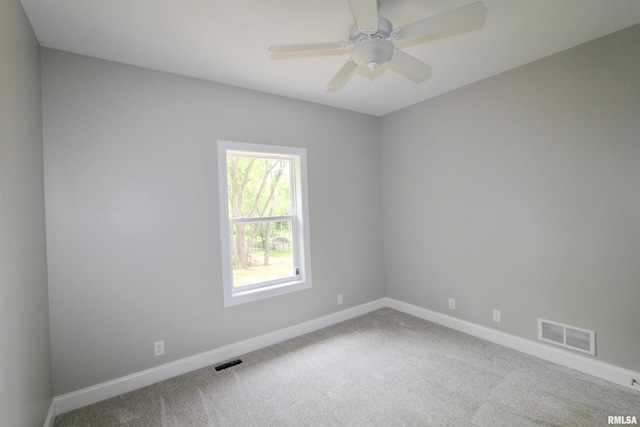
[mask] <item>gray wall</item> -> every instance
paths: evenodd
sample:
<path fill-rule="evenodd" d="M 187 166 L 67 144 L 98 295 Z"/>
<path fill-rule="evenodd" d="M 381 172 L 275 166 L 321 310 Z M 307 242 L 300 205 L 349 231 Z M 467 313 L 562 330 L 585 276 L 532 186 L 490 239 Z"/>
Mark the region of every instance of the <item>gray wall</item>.
<path fill-rule="evenodd" d="M 1 0 L 0 5 L 0 427 L 41 426 L 46 416 L 52 397 L 51 391 L 45 229 L 41 111 L 39 46 L 18 0 Z"/>
<path fill-rule="evenodd" d="M 43 111 L 52 350 L 55 394 L 61 394 L 312 319 L 383 297 L 382 226 L 377 119 L 369 116 L 43 48 Z M 217 139 L 306 147 L 308 164 L 313 289 L 223 309 L 221 284 L 216 143 Z M 153 341 L 165 340 L 165 356 L 153 357 Z M 337 307 L 336 294 L 344 294 L 344 305 Z"/>
<path fill-rule="evenodd" d="M 537 339 L 536 321 L 539 317 L 597 331 L 598 359 L 640 372 L 640 141 L 640 26 L 636 26 L 383 117 L 380 122 L 383 190 L 386 293 L 390 297 L 533 340 Z M 502 310 L 502 324 L 492 322 L 493 308 Z M 448 310 L 447 298 L 456 298 L 457 311 Z"/>

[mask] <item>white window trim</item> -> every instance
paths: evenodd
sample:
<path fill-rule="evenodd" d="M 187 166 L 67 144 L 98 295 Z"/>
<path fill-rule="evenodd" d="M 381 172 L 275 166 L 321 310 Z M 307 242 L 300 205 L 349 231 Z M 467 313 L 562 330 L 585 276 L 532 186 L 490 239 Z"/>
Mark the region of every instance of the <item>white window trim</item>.
<path fill-rule="evenodd" d="M 218 163 L 219 196 L 220 216 L 220 237 L 222 254 L 222 282 L 224 301 L 224 306 L 228 307 L 311 288 L 311 275 L 308 198 L 306 149 L 302 148 L 227 141 L 219 140 L 217 149 Z M 295 208 L 293 237 L 295 241 L 294 247 L 300 248 L 297 252 L 300 274 L 293 280 L 288 282 L 271 284 L 265 282 L 264 286 L 239 289 L 233 288 L 233 275 L 231 253 L 231 237 L 228 205 L 227 166 L 227 151 L 237 151 L 246 152 L 247 156 L 253 153 L 266 153 L 272 155 L 280 155 L 291 159 L 293 172 L 293 188 L 296 204 Z"/>

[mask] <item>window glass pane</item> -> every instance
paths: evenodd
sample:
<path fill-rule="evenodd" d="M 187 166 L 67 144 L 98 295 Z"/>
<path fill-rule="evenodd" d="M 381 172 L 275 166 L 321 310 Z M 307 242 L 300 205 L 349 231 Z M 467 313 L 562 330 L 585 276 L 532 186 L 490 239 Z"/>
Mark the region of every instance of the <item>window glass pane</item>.
<path fill-rule="evenodd" d="M 290 161 L 285 158 L 273 158 L 227 155 L 227 164 L 228 204 L 230 218 L 248 218 L 282 216 L 290 215 L 292 210 L 291 193 Z"/>
<path fill-rule="evenodd" d="M 233 286 L 237 287 L 250 285 L 258 283 L 288 278 L 295 276 L 293 250 L 292 223 L 289 219 L 281 221 L 267 221 L 243 223 L 234 223 L 231 228 L 232 240 Z"/>

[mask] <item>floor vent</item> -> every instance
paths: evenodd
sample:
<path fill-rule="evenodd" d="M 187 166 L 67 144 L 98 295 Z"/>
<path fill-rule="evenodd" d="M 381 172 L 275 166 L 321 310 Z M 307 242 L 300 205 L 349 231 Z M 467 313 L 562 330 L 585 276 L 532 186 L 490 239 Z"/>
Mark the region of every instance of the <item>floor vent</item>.
<path fill-rule="evenodd" d="M 218 371 L 226 369 L 239 364 L 243 362 L 241 361 L 243 360 L 237 359 L 230 362 L 224 363 L 215 367 L 215 370 Z"/>
<path fill-rule="evenodd" d="M 595 341 L 595 332 L 541 319 L 538 319 L 538 339 L 572 349 L 594 355 L 596 354 Z"/>

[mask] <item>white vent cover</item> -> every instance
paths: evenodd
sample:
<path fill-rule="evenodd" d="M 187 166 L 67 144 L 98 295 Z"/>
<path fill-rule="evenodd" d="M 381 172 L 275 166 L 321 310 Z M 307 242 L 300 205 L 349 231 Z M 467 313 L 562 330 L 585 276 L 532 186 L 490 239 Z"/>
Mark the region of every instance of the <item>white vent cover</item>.
<path fill-rule="evenodd" d="M 596 355 L 595 344 L 595 332 L 541 319 L 538 319 L 538 339 L 583 352 L 593 355 Z"/>

